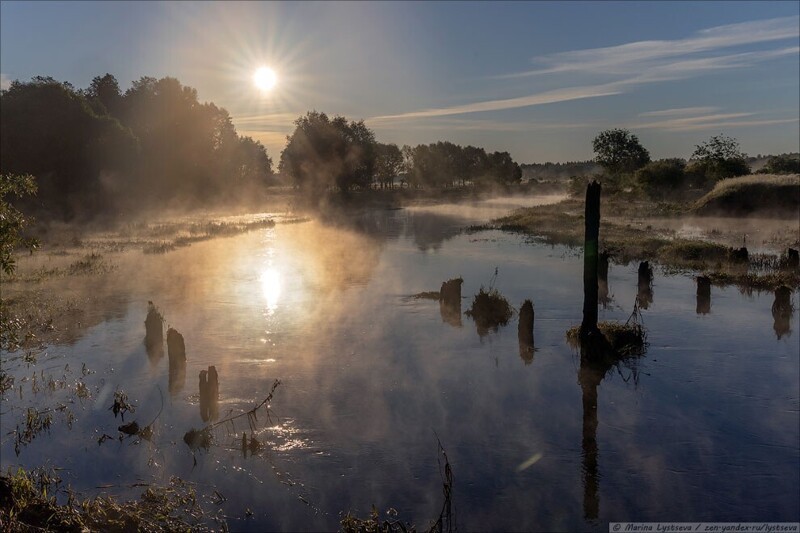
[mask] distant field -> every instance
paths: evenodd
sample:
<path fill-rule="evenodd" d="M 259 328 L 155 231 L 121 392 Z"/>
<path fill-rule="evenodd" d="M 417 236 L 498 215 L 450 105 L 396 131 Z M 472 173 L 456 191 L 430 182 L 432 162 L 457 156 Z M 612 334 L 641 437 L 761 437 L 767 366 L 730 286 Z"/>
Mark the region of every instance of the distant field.
<path fill-rule="evenodd" d="M 697 201 L 691 209 L 696 213 L 702 215 L 742 215 L 757 214 L 761 216 L 790 217 L 800 215 L 800 175 L 753 175 L 727 179 L 721 181 L 708 193 Z"/>

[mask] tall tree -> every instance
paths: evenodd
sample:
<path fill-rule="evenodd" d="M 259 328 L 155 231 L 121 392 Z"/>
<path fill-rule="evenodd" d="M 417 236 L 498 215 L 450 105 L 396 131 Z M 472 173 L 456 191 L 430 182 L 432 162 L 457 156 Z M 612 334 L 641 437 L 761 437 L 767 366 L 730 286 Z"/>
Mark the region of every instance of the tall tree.
<path fill-rule="evenodd" d="M 635 171 L 650 162 L 649 152 L 642 146 L 637 136 L 624 129 L 612 129 L 604 131 L 597 135 L 593 141 L 593 149 L 596 155 L 596 161 L 607 171 L 613 175 Z"/>
<path fill-rule="evenodd" d="M 706 180 L 713 181 L 731 177 L 750 174 L 750 169 L 746 159 L 747 157 L 740 149 L 737 139 L 721 135 L 713 136 L 708 140 L 696 146 L 690 160 L 694 172 L 700 172 L 705 176 Z"/>
<path fill-rule="evenodd" d="M 348 122 L 346 118 L 338 116 L 332 120 L 324 113 L 312 111 L 295 120 L 295 130 L 287 139 L 287 144 L 281 155 L 279 170 L 282 175 L 291 179 L 295 185 L 309 195 L 319 195 L 327 188 L 336 187 L 344 194 L 353 187 L 368 187 L 375 173 L 376 145 L 374 134 L 362 121 Z"/>

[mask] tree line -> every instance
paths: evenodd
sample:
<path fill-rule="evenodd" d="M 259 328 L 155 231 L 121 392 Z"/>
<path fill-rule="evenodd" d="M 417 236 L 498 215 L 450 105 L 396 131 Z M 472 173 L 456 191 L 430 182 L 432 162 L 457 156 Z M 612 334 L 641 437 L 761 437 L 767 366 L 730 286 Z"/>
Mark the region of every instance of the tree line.
<path fill-rule="evenodd" d="M 345 193 L 360 189 L 393 187 L 397 184 L 416 188 L 437 187 L 508 185 L 519 182 L 522 175 L 520 167 L 507 152 L 487 152 L 483 148 L 471 146 L 463 147 L 447 141 L 403 147 L 377 142 L 374 133 L 361 121 L 348 121 L 345 117 L 337 116 L 331 118 L 323 112 L 312 111 L 296 119 L 294 132 L 287 139 L 287 144 L 281 155 L 279 169 L 280 175 L 298 188 L 312 195 L 332 189 Z"/>
<path fill-rule="evenodd" d="M 39 191 L 35 201 L 40 213 L 69 220 L 146 206 L 183 205 L 202 205 L 245 196 L 251 189 L 263 187 L 272 179 L 272 162 L 262 144 L 250 138 L 238 135 L 226 110 L 211 103 L 200 103 L 195 89 L 184 86 L 175 78 L 142 77 L 123 92 L 113 75 L 94 77 L 88 89 L 79 89 L 49 77 L 35 77 L 29 82 L 15 81 L 0 94 L 0 171 L 4 174 L 32 174 L 36 179 Z"/>
<path fill-rule="evenodd" d="M 648 195 L 655 197 L 677 193 L 686 188 L 709 189 L 721 179 L 751 174 L 747 155 L 741 151 L 738 140 L 721 134 L 712 137 L 696 146 L 688 161 L 680 158 L 671 158 L 652 161 L 648 150 L 642 145 L 637 136 L 627 130 L 617 128 L 603 131 L 594 138 L 593 147 L 596 157 L 595 161 L 603 168 L 605 180 L 611 191 L 618 190 L 628 187 L 639 187 Z M 800 159 L 790 154 L 770 157 L 759 173 L 781 174 L 800 173 Z M 583 184 L 578 180 L 572 185 L 575 190 L 583 189 Z"/>
<path fill-rule="evenodd" d="M 272 161 L 262 143 L 238 134 L 227 111 L 209 102 L 199 102 L 197 91 L 173 78 L 142 77 L 123 92 L 113 74 L 95 77 L 85 90 L 49 77 L 34 77 L 29 82 L 13 81 L 8 89 L 0 92 L 0 171 L 3 175 L 34 175 L 39 195 L 21 203 L 40 216 L 69 219 L 166 206 L 196 207 L 259 197 L 270 184 L 289 183 L 306 195 L 318 195 L 332 190 L 347 194 L 355 190 L 399 185 L 419 188 L 436 187 L 507 185 L 521 181 L 521 169 L 507 152 L 488 152 L 482 148 L 443 142 L 411 147 L 380 143 L 364 122 L 312 111 L 298 118 L 279 160 L 280 179 L 273 173 Z"/>

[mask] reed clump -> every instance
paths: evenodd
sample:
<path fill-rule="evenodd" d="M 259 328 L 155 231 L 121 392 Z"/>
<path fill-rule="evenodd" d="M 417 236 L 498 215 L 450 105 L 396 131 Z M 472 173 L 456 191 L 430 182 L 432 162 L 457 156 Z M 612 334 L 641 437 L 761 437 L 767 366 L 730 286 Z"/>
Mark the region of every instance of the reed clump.
<path fill-rule="evenodd" d="M 474 297 L 471 308 L 465 313 L 475 321 L 479 331 L 487 332 L 491 329 L 496 331 L 498 327 L 506 325 L 513 315 L 513 309 L 507 299 L 503 296 L 494 288 L 485 289 L 482 285 L 477 293 Z"/>

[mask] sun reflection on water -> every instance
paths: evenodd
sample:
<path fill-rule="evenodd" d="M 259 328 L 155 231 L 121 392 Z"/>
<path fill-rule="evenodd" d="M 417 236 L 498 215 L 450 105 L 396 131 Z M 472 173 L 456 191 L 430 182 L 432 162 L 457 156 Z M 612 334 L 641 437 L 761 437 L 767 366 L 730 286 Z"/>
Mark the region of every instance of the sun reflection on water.
<path fill-rule="evenodd" d="M 282 290 L 282 280 L 280 272 L 273 267 L 269 267 L 261 273 L 260 280 L 263 294 L 265 298 L 268 312 L 272 313 L 277 309 Z"/>

